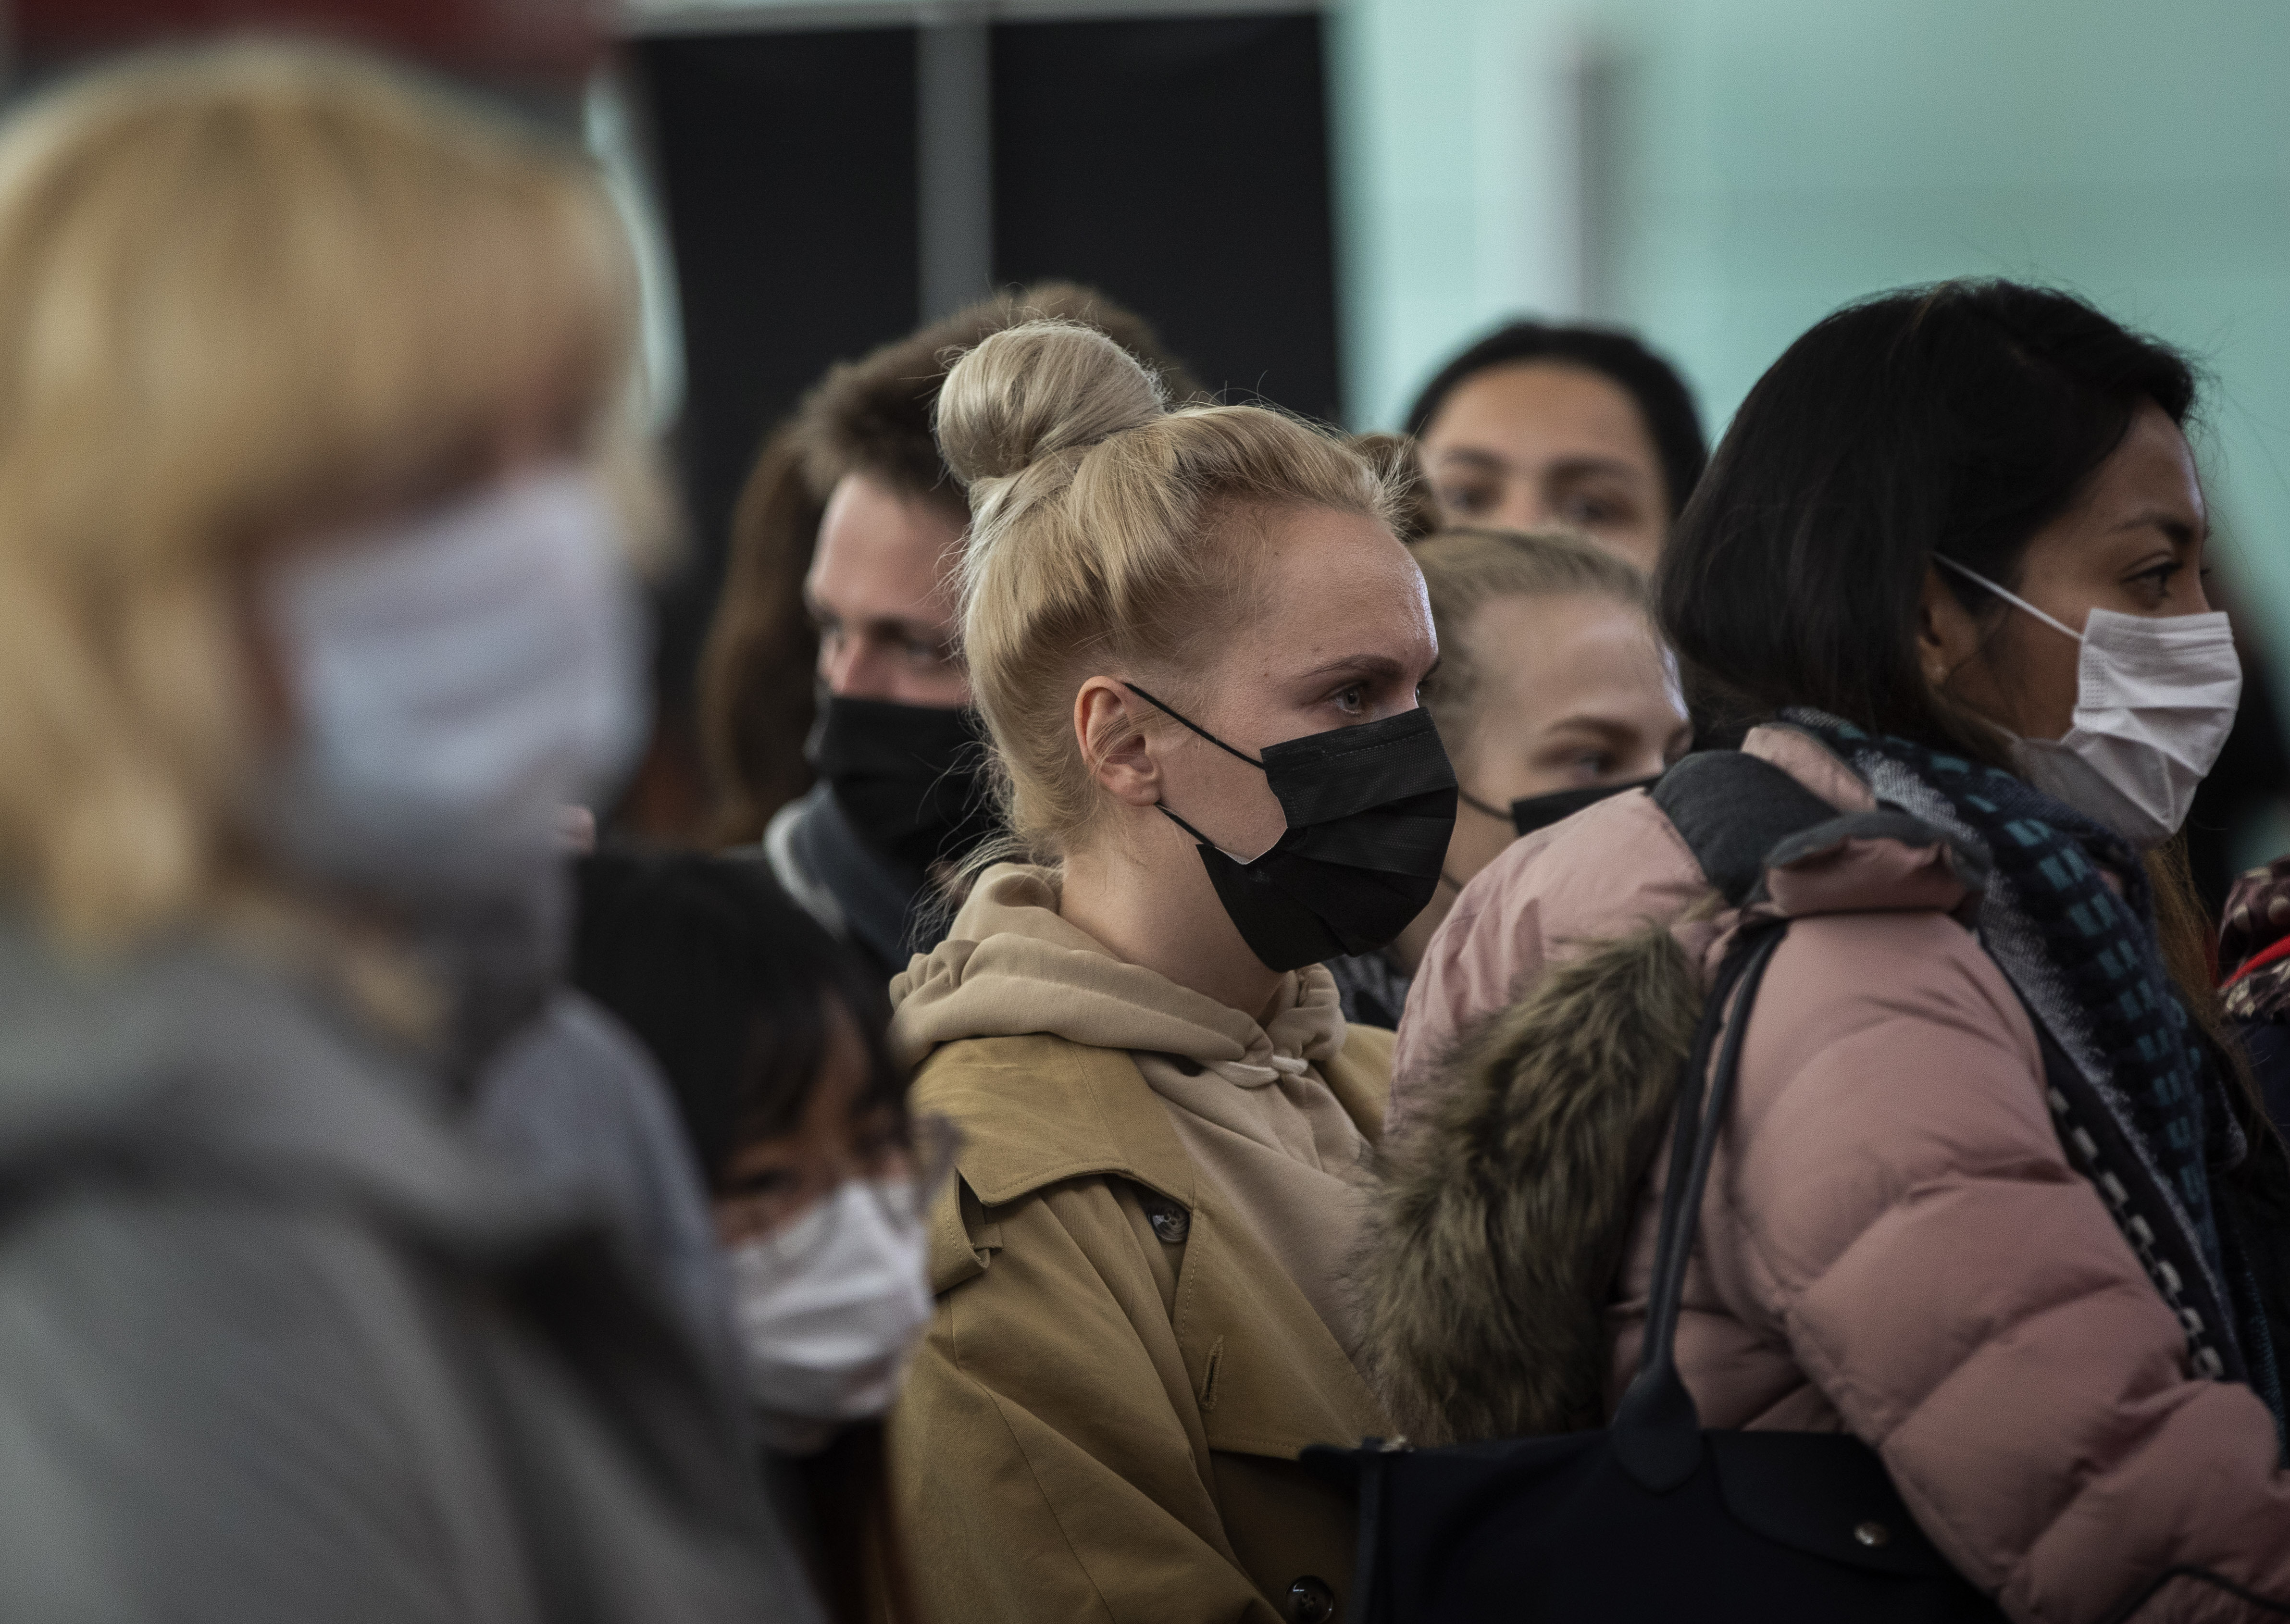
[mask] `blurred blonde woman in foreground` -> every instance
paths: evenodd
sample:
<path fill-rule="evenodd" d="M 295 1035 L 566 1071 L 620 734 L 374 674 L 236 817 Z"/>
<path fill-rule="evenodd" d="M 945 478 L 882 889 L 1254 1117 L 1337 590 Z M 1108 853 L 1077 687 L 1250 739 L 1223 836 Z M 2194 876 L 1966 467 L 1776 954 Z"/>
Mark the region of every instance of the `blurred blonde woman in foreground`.
<path fill-rule="evenodd" d="M 44 1618 L 413 1620 L 814 1617 L 752 1554 L 761 1524 L 692 1358 L 579 1212 L 471 1148 L 441 1076 L 477 984 L 503 972 L 481 928 L 546 903 L 557 815 L 621 770 L 636 739 L 637 650 L 621 552 L 645 498 L 621 418 L 632 327 L 629 267 L 607 206 L 580 158 L 351 57 L 276 46 L 132 62 L 45 97 L 0 135 L 0 1172 L 12 1203 L 0 1248 L 0 1556 L 12 1615 Z"/>

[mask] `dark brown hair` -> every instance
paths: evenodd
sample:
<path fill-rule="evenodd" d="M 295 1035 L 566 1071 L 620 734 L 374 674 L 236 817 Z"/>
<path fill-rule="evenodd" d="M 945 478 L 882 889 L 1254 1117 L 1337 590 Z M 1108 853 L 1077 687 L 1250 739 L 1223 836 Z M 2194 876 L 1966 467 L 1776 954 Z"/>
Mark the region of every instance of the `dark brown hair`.
<path fill-rule="evenodd" d="M 1888 292 L 1833 313 L 1796 340 L 1762 377 L 1737 412 L 1666 548 L 1656 586 L 1663 629 L 1679 656 L 1693 714 L 1726 736 L 1791 705 L 1814 707 L 1865 728 L 2002 764 L 1999 741 L 1926 682 L 1916 647 L 1922 591 L 1937 556 L 2011 588 L 2018 586 L 2026 547 L 2046 524 L 2069 508 L 2123 438 L 2142 400 L 2184 424 L 2193 409 L 2197 380 L 2186 359 L 2065 292 L 2000 281 L 1966 281 Z M 1986 622 L 2001 616 L 2000 602 L 1950 572 L 1946 584 L 1970 613 Z"/>
<path fill-rule="evenodd" d="M 890 1012 L 882 980 L 781 892 L 760 861 L 732 856 L 606 850 L 577 866 L 579 908 L 572 968 L 574 983 L 626 1024 L 659 1063 L 709 1191 L 721 1190 L 733 1156 L 746 1144 L 794 1130 L 820 1082 L 837 1010 L 858 1031 L 869 1074 L 853 1109 L 887 1107 L 905 1116 L 909 1073 L 892 1057 L 885 1036 Z M 917 1618 L 890 1493 L 884 1423 L 873 1419 L 844 1426 L 823 1451 L 786 1464 L 808 1510 L 810 1565 L 834 1624 L 912 1624 Z"/>
<path fill-rule="evenodd" d="M 1693 492 L 1708 460 L 1707 444 L 1693 396 L 1677 370 L 1628 331 L 1600 326 L 1520 320 L 1485 335 L 1451 360 L 1423 388 L 1407 414 L 1407 434 L 1421 437 L 1452 393 L 1478 373 L 1501 366 L 1540 363 L 1573 366 L 1599 374 L 1623 389 L 1637 405 L 1661 468 L 1668 516 L 1675 520 Z"/>
<path fill-rule="evenodd" d="M 2184 427 L 2195 411 L 2199 380 L 2187 357 L 2062 291 L 1998 280 L 1966 280 L 1886 292 L 1834 312 L 1797 340 L 1756 385 L 1736 414 L 1665 551 L 1656 588 L 1662 628 L 1679 657 L 1697 728 L 1726 739 L 1791 705 L 1818 708 L 1863 727 L 2007 766 L 2002 736 L 1927 682 L 1915 648 L 1921 593 L 1937 556 L 2014 589 L 2035 534 L 2072 506 L 2122 440 L 2142 401 Z M 2148 856 L 2165 959 L 2204 1029 L 2216 1036 L 2220 1017 L 2205 952 L 2211 926 L 2192 891 L 2182 837 Z M 1942 580 L 1967 612 L 1991 625 L 2005 611 L 1989 591 L 1949 572 Z"/>
<path fill-rule="evenodd" d="M 802 749 L 813 721 L 817 645 L 801 596 L 827 498 L 845 476 L 861 472 L 905 497 L 937 503 L 957 524 L 968 520 L 967 499 L 942 464 L 932 429 L 939 391 L 953 358 L 994 332 L 1038 316 L 1081 321 L 1104 332 L 1158 374 L 1175 402 L 1205 394 L 1143 320 L 1087 288 L 1046 282 L 980 302 L 828 372 L 791 417 L 769 435 L 733 514 L 725 580 L 700 665 L 701 743 L 716 798 L 709 835 L 721 844 L 754 841 L 779 806 L 805 791 L 813 779 Z"/>

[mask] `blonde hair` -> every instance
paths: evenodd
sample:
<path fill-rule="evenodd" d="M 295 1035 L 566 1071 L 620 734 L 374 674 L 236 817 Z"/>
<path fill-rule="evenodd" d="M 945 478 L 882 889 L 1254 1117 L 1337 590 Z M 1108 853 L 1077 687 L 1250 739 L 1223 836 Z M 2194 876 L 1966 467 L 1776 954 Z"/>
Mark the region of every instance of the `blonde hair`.
<path fill-rule="evenodd" d="M 1189 652 L 1245 613 L 1250 602 L 1248 515 L 1304 505 L 1392 522 L 1392 496 L 1374 470 L 1333 436 L 1269 408 L 1230 405 L 1169 406 L 1159 380 L 1104 334 L 1076 323 L 1037 320 L 984 339 L 950 370 L 939 401 L 935 428 L 947 465 L 969 491 L 973 527 L 959 565 L 963 638 L 975 700 L 993 739 L 1005 814 L 1016 842 L 1037 858 L 1053 859 L 1073 848 L 1102 805 L 1071 723 L 1078 684 L 1098 671 L 1147 676 L 1182 668 Z"/>
<path fill-rule="evenodd" d="M 1411 549 L 1424 578 L 1441 653 L 1440 664 L 1424 685 L 1421 700 L 1453 754 L 1465 750 L 1485 671 L 1471 632 L 1475 613 L 1488 603 L 1504 598 L 1586 595 L 1603 596 L 1635 609 L 1646 618 L 1650 644 L 1655 640 L 1649 584 L 1636 566 L 1581 537 L 1564 532 L 1518 532 L 1478 528 L 1460 528 L 1434 533 Z"/>
<path fill-rule="evenodd" d="M 441 497 L 487 477 L 514 431 L 539 427 L 629 470 L 640 461 L 628 406 L 637 308 L 629 250 L 602 188 L 580 155 L 352 53 L 317 47 L 244 44 L 146 57 L 92 74 L 36 100 L 0 134 L 0 874 L 66 941 L 124 943 L 210 908 L 245 879 L 258 747 L 257 673 L 249 668 L 244 580 L 260 552 L 394 507 Z"/>

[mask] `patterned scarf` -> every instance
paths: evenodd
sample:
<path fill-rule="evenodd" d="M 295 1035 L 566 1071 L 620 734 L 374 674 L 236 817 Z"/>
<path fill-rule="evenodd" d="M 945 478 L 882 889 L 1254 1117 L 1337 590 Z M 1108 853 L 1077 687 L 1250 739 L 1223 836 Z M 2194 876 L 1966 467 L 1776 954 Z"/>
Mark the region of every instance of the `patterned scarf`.
<path fill-rule="evenodd" d="M 2281 1413 L 2270 1340 L 2252 1282 L 2213 1207 L 2210 1169 L 2237 1164 L 2248 1151 L 2218 1070 L 2174 989 L 2161 959 L 2149 884 L 2136 852 L 2110 831 L 2008 772 L 1892 737 L 1878 737 L 1818 712 L 1791 711 L 1783 719 L 1814 734 L 1863 776 L 1879 797 L 1988 851 L 1993 869 L 1978 921 L 1981 941 L 2072 1067 L 2047 1090 L 2060 1134 L 2074 1162 L 2099 1190 L 2188 1334 L 2192 1364 L 2206 1373 L 2247 1380 Z"/>
<path fill-rule="evenodd" d="M 2240 874 L 2228 897 L 2219 946 L 2226 1014 L 2240 1021 L 2290 1022 L 2290 859 L 2279 859 L 2266 867 Z"/>

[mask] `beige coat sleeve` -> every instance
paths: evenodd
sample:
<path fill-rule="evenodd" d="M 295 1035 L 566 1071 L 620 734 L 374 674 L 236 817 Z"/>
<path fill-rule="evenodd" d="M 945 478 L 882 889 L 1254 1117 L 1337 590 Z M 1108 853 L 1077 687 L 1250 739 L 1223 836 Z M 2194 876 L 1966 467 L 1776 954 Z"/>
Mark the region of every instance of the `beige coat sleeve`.
<path fill-rule="evenodd" d="M 1124 1206 L 1127 1185 L 1103 1178 L 1073 1180 L 974 1216 L 971 1237 L 985 1268 L 945 1290 L 891 1422 L 890 1439 L 895 1494 L 920 1598 L 933 1624 L 1008 1624 L 1087 1620 L 1141 1624 L 1277 1624 L 1277 1615 L 1237 1563 L 1210 1489 L 1207 1445 L 1161 1293 Z"/>
<path fill-rule="evenodd" d="M 1787 1344 L 1854 1432 L 1877 1444 L 1918 1520 L 1961 1569 L 2020 1620 L 2255 1619 L 2290 1610 L 2290 1476 L 2278 1469 L 2272 1418 L 2249 1388 L 2190 1377 L 2180 1330 L 2091 1187 L 2066 1163 L 2046 1109 L 2035 1039 L 2007 982 L 1959 927 L 1940 916 L 1862 915 L 1799 921 L 1778 952 L 1746 1036 L 1740 1108 L 1704 1228 L 1724 1292 Z"/>

